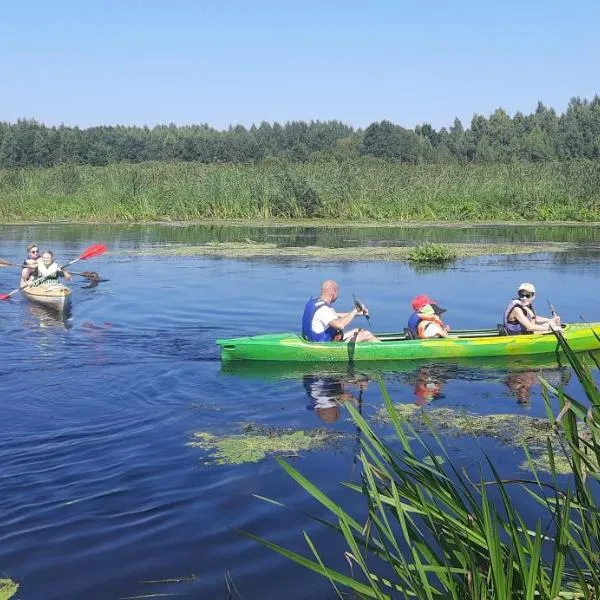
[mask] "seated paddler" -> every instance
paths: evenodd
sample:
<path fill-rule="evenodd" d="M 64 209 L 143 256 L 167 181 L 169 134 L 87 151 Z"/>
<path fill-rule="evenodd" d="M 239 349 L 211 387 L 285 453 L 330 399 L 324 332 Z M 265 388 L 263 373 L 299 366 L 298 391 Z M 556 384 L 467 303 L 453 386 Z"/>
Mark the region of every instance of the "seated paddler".
<path fill-rule="evenodd" d="M 433 300 L 428 296 L 423 294 L 417 296 L 412 300 L 411 305 L 413 312 L 408 321 L 408 329 L 413 338 L 423 339 L 448 337 L 448 332 L 450 328 L 442 321 L 441 316 L 447 310 L 442 308 Z"/>
<path fill-rule="evenodd" d="M 524 282 L 519 287 L 517 291 L 517 298 L 512 299 L 507 306 L 504 313 L 503 323 L 507 333 L 510 335 L 514 335 L 534 333 L 546 333 L 552 330 L 560 327 L 560 317 L 556 314 L 551 318 L 538 315 L 535 310 L 533 303 L 536 291 L 534 285 L 528 282 Z"/>
<path fill-rule="evenodd" d="M 34 280 L 43 279 L 34 285 L 44 285 L 58 282 L 58 277 L 63 277 L 69 282 L 72 278 L 71 274 L 68 271 L 64 270 L 55 262 L 53 253 L 50 251 L 45 251 L 37 262 L 36 268 L 33 274 Z"/>
<path fill-rule="evenodd" d="M 305 339 L 314 342 L 329 342 L 333 341 L 354 342 L 374 342 L 379 341 L 370 331 L 360 328 L 343 331 L 356 316 L 369 315 L 366 307 L 362 305 L 354 307 L 350 312 L 338 313 L 332 306 L 338 296 L 338 287 L 335 281 L 327 280 L 322 283 L 319 297 L 309 299 L 305 307 L 302 322 L 302 334 Z"/>
<path fill-rule="evenodd" d="M 23 263 L 22 267 L 21 276 L 20 287 L 26 286 L 29 281 L 33 280 L 33 275 L 36 270 L 37 264 L 39 257 L 39 251 L 38 244 L 32 242 L 27 248 L 27 257 Z"/>

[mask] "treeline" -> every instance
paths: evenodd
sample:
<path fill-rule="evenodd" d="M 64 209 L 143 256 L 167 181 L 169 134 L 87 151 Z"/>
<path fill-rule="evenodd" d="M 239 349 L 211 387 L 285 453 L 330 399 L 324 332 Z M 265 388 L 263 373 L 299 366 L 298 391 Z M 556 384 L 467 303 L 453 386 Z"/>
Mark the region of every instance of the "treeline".
<path fill-rule="evenodd" d="M 600 96 L 595 96 L 591 101 L 573 98 L 562 115 L 540 103 L 532 114 L 526 115 L 518 111 L 512 118 L 502 109 L 497 109 L 489 118 L 476 114 L 466 129 L 457 117 L 451 127 L 438 130 L 426 123 L 410 130 L 386 121 L 374 123 L 364 130 L 356 130 L 338 121 L 318 122 L 290 122 L 283 125 L 264 122 L 248 129 L 239 125 L 222 132 L 205 125 L 186 126 L 164 125 L 153 127 L 102 126 L 85 129 L 64 126 L 48 127 L 34 120 L 20 120 L 16 123 L 0 123 L 0 168 L 43 167 L 68 163 L 98 166 L 115 163 L 170 162 L 231 163 L 252 163 L 271 157 L 300 162 L 308 162 L 322 158 L 355 158 L 359 156 L 371 156 L 407 163 L 422 164 L 539 162 L 575 159 L 596 159 L 600 157 Z"/>

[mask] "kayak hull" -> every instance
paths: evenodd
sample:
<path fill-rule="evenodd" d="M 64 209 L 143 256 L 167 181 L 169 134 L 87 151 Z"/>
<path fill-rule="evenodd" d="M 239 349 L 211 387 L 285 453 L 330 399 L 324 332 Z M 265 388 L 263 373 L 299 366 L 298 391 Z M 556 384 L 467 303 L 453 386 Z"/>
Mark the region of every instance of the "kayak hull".
<path fill-rule="evenodd" d="M 59 312 L 63 312 L 69 306 L 71 297 L 71 290 L 67 287 L 61 284 L 55 284 L 50 284 L 35 286 L 22 289 L 21 292 L 30 302 Z"/>
<path fill-rule="evenodd" d="M 554 333 L 509 336 L 500 334 L 497 329 L 453 331 L 456 337 L 428 339 L 408 339 L 402 333 L 376 334 L 382 342 L 343 343 L 339 342 L 308 342 L 298 335 L 291 333 L 272 334 L 217 340 L 223 361 L 233 360 L 303 362 L 339 362 L 416 360 L 444 358 L 479 357 L 505 357 L 550 354 L 558 352 L 560 347 Z M 600 349 L 600 323 L 576 323 L 563 325 L 563 335 L 573 350 L 577 352 Z"/>

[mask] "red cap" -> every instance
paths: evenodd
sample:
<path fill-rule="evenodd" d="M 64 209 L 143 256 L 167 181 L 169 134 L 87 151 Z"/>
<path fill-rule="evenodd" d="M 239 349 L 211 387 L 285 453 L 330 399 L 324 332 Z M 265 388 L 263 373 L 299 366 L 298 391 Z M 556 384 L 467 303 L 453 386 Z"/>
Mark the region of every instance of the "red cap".
<path fill-rule="evenodd" d="M 428 304 L 438 304 L 427 295 L 419 295 L 412 299 L 411 305 L 413 310 L 418 311 L 424 306 Z"/>

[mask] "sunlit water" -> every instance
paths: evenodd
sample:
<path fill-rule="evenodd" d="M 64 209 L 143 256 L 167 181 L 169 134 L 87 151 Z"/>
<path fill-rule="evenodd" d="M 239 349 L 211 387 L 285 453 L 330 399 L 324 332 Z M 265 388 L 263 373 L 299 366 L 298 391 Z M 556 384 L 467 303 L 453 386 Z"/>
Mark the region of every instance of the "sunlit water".
<path fill-rule="evenodd" d="M 538 311 L 547 313 L 546 298 L 556 306 L 564 321 L 600 320 L 597 298 L 600 274 L 597 229 L 550 229 L 546 239 L 538 233 L 529 240 L 563 239 L 580 243 L 580 248 L 567 254 L 501 257 L 461 261 L 448 270 L 420 273 L 400 263 L 330 262 L 139 257 L 124 252 L 150 244 L 274 237 L 278 243 L 316 243 L 335 246 L 366 240 L 364 230 L 327 232 L 255 229 L 246 231 L 195 227 L 3 227 L 0 257 L 20 262 L 29 239 L 52 249 L 64 263 L 92 242 L 105 242 L 113 252 L 77 267 L 96 270 L 108 281 L 90 289 L 81 278 L 73 283 L 73 310 L 66 322 L 18 297 L 1 305 L 0 332 L 4 347 L 0 368 L 2 429 L 0 439 L 0 571 L 21 583 L 20 599 L 106 599 L 173 593 L 185 598 L 228 598 L 228 578 L 244 598 L 334 598 L 330 585 L 241 535 L 244 529 L 306 554 L 301 530 L 308 531 L 331 564 L 346 570 L 340 542 L 297 512 L 279 509 L 252 496 L 269 496 L 298 510 L 325 514 L 282 471 L 273 459 L 239 466 L 214 466 L 207 452 L 187 445 L 195 431 L 238 434 L 245 423 L 302 429 L 325 427 L 348 434 L 347 442 L 289 460 L 340 502 L 356 498 L 341 488 L 338 481 L 358 479 L 355 430 L 343 408 L 327 399 L 327 392 L 343 383 L 369 418 L 383 402 L 372 368 L 323 375 L 322 369 L 222 368 L 214 339 L 262 332 L 297 331 L 304 302 L 327 276 L 340 283 L 339 309 L 350 308 L 353 291 L 371 308 L 371 329 L 388 331 L 404 328 L 412 295 L 427 292 L 448 309 L 447 320 L 456 329 L 495 325 L 519 282 L 533 280 L 538 288 Z M 383 376 L 394 401 L 456 407 L 486 413 L 545 415 L 537 375 L 541 368 L 553 382 L 563 381 L 575 395 L 579 388 L 569 371 L 547 360 L 541 364 L 427 364 L 386 366 Z M 468 468 L 476 469 L 483 449 L 492 451 L 505 475 L 521 474 L 522 453 L 491 440 L 447 439 L 450 452 Z M 522 229 L 466 230 L 462 237 L 452 231 L 452 241 L 524 240 Z M 1 292 L 11 291 L 17 282 L 17 270 L 1 269 Z M 392 243 L 390 231 L 372 230 L 368 242 Z M 419 230 L 406 230 L 398 235 L 409 242 L 419 238 Z M 376 426 L 387 437 L 386 427 Z"/>

